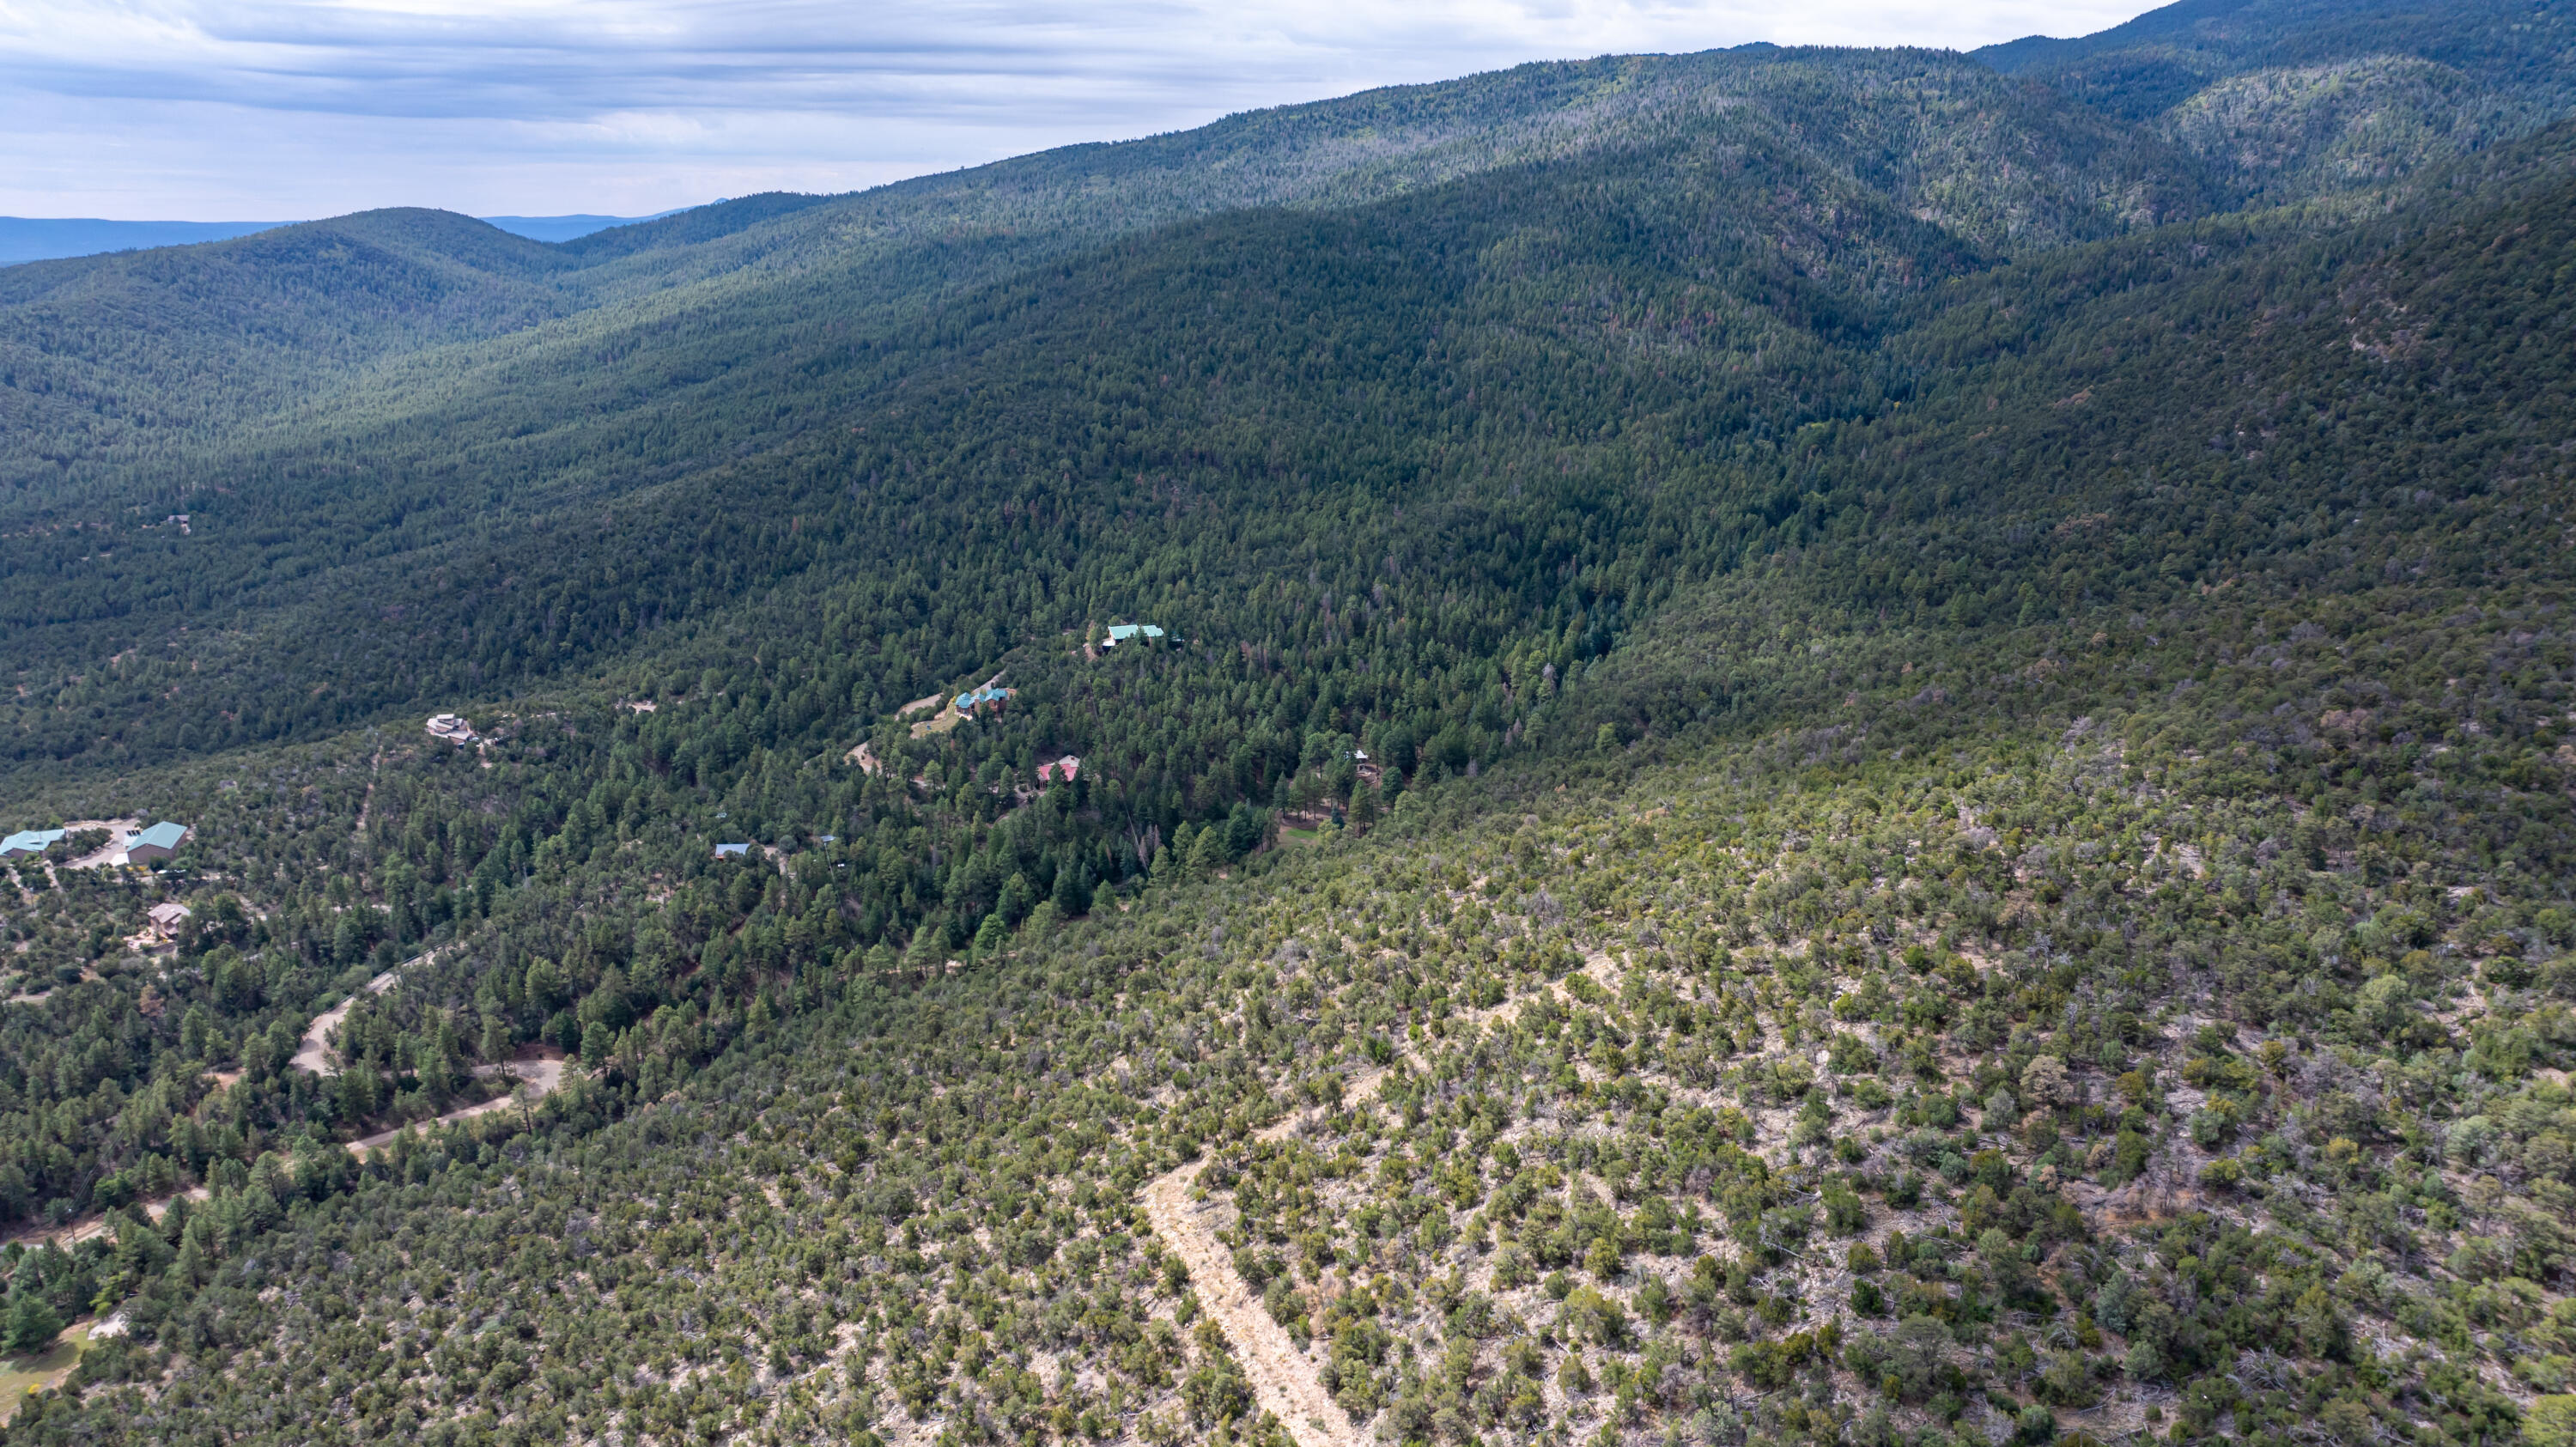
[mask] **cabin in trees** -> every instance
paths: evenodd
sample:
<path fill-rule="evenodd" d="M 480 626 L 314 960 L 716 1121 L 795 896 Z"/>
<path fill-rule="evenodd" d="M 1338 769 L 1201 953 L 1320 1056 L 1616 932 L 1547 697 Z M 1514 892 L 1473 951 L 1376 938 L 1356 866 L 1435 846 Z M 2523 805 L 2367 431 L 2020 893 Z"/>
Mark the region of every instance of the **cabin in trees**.
<path fill-rule="evenodd" d="M 155 905 L 148 913 L 149 931 L 155 938 L 166 941 L 176 938 L 185 921 L 191 917 L 192 912 L 186 905 L 171 901 Z"/>
<path fill-rule="evenodd" d="M 746 857 L 751 846 L 747 843 L 719 843 L 714 846 L 714 854 L 716 858 L 721 859 L 736 857 Z"/>
<path fill-rule="evenodd" d="M 1016 691 L 988 683 L 957 695 L 954 704 L 957 712 L 962 716 L 970 716 L 980 708 L 989 705 L 998 707 L 1011 698 Z"/>
<path fill-rule="evenodd" d="M 1067 755 L 1062 758 L 1038 765 L 1037 776 L 1041 782 L 1053 782 L 1059 780 L 1069 783 L 1075 779 L 1082 763 L 1078 756 Z"/>
<path fill-rule="evenodd" d="M 426 723 L 426 730 L 434 737 L 445 739 L 462 746 L 475 740 L 476 735 L 468 723 L 460 716 L 450 713 L 440 713 L 432 716 Z"/>
<path fill-rule="evenodd" d="M 1141 638 L 1147 641 L 1159 640 L 1165 636 L 1165 631 L 1158 626 L 1149 624 L 1112 625 L 1107 631 L 1108 636 L 1102 647 L 1113 647 L 1123 641 L 1129 641 Z"/>

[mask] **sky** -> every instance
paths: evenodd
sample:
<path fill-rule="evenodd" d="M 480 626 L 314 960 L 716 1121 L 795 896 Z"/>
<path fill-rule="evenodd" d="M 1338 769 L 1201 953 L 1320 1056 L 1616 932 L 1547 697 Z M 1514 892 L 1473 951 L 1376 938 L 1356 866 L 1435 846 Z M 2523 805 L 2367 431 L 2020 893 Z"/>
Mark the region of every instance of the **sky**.
<path fill-rule="evenodd" d="M 845 191 L 1079 141 L 1120 139 L 1196 126 L 1235 112 L 1543 60 L 1752 43 L 1972 47 L 2031 33 L 2090 34 L 2150 7 L 2130 0 L 1424 0 L 602 0 L 0 0 L 0 111 L 9 141 L 0 160 L 0 215 L 209 220 L 297 220 L 387 205 L 430 205 L 476 214 L 642 214 L 765 190 Z"/>

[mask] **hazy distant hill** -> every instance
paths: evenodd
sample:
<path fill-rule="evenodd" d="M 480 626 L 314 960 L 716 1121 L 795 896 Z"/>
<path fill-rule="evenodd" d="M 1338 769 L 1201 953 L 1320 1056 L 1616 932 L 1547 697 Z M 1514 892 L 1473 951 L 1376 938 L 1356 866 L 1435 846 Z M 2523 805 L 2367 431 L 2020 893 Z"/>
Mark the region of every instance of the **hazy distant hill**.
<path fill-rule="evenodd" d="M 262 419 L 284 397 L 312 398 L 314 348 L 385 356 L 488 326 L 524 335 L 490 360 L 513 378 L 497 391 L 454 374 L 486 363 L 467 353 L 423 361 L 430 373 L 371 386 L 369 410 L 447 407 L 477 396 L 522 409 L 627 407 L 574 392 L 649 397 L 653 383 L 628 371 L 663 366 L 676 334 L 714 366 L 785 366 L 784 338 L 837 317 L 900 313 L 952 288 L 1004 277 L 1039 260 L 1177 219 L 1255 205 L 1354 205 L 1498 168 L 1611 153 L 1691 135 L 1757 146 L 1925 217 L 1982 249 L 2021 250 L 2208 211 L 2216 197 L 2169 145 L 2132 140 L 2087 112 L 2047 103 L 1962 58 L 1917 52 L 1798 52 L 1761 49 L 1546 65 L 1233 117 L 1205 129 L 1115 145 L 1074 147 L 842 197 L 754 196 L 596 233 L 467 285 L 503 247 L 424 212 L 379 212 L 203 250 L 53 263 L 0 276 L 0 357 L 36 328 L 59 339 L 114 314 L 119 347 L 212 347 L 236 359 L 217 369 L 180 354 L 141 377 L 128 364 L 83 382 L 74 376 L 109 344 L 45 344 L 11 363 L 0 411 L 79 409 L 72 432 L 20 425 L 0 437 L 0 476 L 34 486 L 18 502 L 54 498 L 102 465 L 177 468 L 195 477 L 220 464 L 200 451 L 226 429 Z M 300 340 L 275 348 L 265 327 L 226 332 L 154 328 L 147 343 L 124 329 L 132 308 L 202 309 L 240 284 L 263 290 L 279 265 L 316 282 L 257 303 Z M 386 291 L 377 272 L 386 246 L 442 273 L 431 292 Z M 351 284 L 329 288 L 315 242 L 348 232 Z M 181 433 L 152 416 L 202 392 L 207 409 Z M 124 407 L 112 394 L 123 385 L 150 387 L 150 406 Z M 503 318 L 581 318 L 537 331 Z"/>
<path fill-rule="evenodd" d="M 659 219 L 689 208 L 675 208 L 663 212 L 627 217 L 587 214 L 572 214 L 556 216 L 488 216 L 479 218 L 503 230 L 532 239 L 549 242 L 571 241 L 598 231 Z"/>
<path fill-rule="evenodd" d="M 0 217 L 0 265 L 218 241 L 248 235 L 293 223 L 248 222 L 126 221 Z M 499 216 L 482 218 L 502 230 L 541 241 L 566 242 L 598 231 L 675 214 L 668 211 L 638 218 L 582 214 L 541 217 Z"/>
<path fill-rule="evenodd" d="M 2537 129 L 2568 112 L 2576 96 L 2576 21 L 2565 6 L 2503 0 L 2185 0 L 2093 36 L 2065 40 L 2031 37 L 1979 50 L 1976 57 L 2006 73 L 2040 81 L 2073 100 L 2132 121 L 2202 158 L 2221 182 L 2247 199 L 2292 200 L 2376 187 L 2434 161 L 2465 155 Z"/>
<path fill-rule="evenodd" d="M 256 233 L 286 223 L 260 222 L 117 221 L 94 219 L 53 219 L 0 217 L 0 265 L 119 251 L 210 242 Z"/>

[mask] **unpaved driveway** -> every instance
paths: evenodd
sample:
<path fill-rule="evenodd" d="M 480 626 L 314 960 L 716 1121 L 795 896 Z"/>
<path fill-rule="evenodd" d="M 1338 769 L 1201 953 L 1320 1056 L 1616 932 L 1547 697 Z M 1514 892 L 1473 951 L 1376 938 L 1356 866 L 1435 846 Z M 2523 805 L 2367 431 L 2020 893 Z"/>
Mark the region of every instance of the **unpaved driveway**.
<path fill-rule="evenodd" d="M 331 1058 L 329 1035 L 344 1022 L 359 996 L 353 995 L 315 1018 L 305 1033 L 291 1061 L 293 1067 L 321 1077 L 336 1074 L 340 1066 Z M 424 955 L 377 976 L 367 982 L 363 993 L 382 996 L 397 982 L 401 970 L 430 958 Z"/>
<path fill-rule="evenodd" d="M 1322 1385 L 1315 1367 L 1249 1290 L 1215 1232 L 1217 1202 L 1191 1203 L 1190 1188 L 1207 1163 L 1203 1156 L 1147 1184 L 1142 1199 L 1152 1228 L 1186 1265 L 1200 1304 L 1219 1325 L 1253 1385 L 1257 1407 L 1277 1417 L 1301 1447 L 1359 1447 L 1366 1439 Z M 1375 1069 L 1355 1079 L 1344 1091 L 1341 1108 L 1347 1109 L 1375 1096 L 1387 1072 Z M 1296 1113 L 1259 1133 L 1257 1139 L 1267 1142 L 1285 1139 L 1321 1115 L 1323 1106 Z"/>
<path fill-rule="evenodd" d="M 139 817 L 68 821 L 63 826 L 69 834 L 93 829 L 103 831 L 109 836 L 106 844 L 66 863 L 62 867 L 72 869 L 91 869 L 106 865 L 126 863 L 127 836 L 143 827 Z"/>
<path fill-rule="evenodd" d="M 1200 1159 L 1158 1178 L 1145 1188 L 1142 1200 L 1153 1229 L 1187 1266 L 1199 1302 L 1224 1333 L 1251 1382 L 1257 1407 L 1278 1417 L 1300 1447 L 1359 1447 L 1363 1440 L 1283 1327 L 1271 1319 L 1235 1270 L 1206 1217 L 1214 1204 L 1193 1205 L 1188 1198 L 1190 1186 L 1206 1163 Z"/>
<path fill-rule="evenodd" d="M 567 1064 L 562 1051 L 546 1047 L 501 1066 L 476 1066 L 475 1073 L 482 1076 L 507 1074 L 525 1088 L 527 1102 L 534 1103 L 559 1087 Z M 441 1126 L 518 1106 L 520 1092 L 515 1088 L 509 1093 L 441 1115 L 432 1120 L 381 1132 L 348 1142 L 348 1149 L 359 1157 L 387 1144 L 406 1129 Z"/>

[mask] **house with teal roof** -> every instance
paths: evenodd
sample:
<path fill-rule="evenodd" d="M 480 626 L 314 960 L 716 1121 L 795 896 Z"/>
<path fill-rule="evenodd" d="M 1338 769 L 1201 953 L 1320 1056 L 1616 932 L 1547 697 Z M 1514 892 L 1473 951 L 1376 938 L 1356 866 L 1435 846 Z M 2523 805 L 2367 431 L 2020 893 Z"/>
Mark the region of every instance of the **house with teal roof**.
<path fill-rule="evenodd" d="M 126 841 L 125 856 L 128 863 L 140 863 L 169 858 L 182 846 L 193 838 L 193 831 L 188 826 L 164 820 L 133 835 Z"/>
<path fill-rule="evenodd" d="M 67 836 L 65 829 L 26 830 L 11 834 L 0 840 L 0 858 L 7 858 L 40 854 L 45 848 Z"/>

